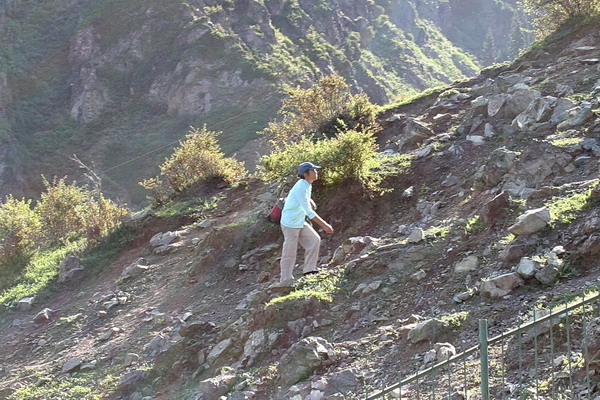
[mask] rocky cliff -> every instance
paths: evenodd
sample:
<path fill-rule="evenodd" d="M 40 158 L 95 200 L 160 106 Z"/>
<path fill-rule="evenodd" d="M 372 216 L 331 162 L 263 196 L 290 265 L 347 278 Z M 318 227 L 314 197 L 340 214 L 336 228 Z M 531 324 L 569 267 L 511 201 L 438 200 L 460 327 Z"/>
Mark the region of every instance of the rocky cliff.
<path fill-rule="evenodd" d="M 518 27 L 512 2 L 455 0 L 443 3 L 401 0 L 315 2 L 294 0 L 193 1 L 186 3 L 61 0 L 48 5 L 14 0 L 0 3 L 0 117 L 3 146 L 11 145 L 12 162 L 3 156 L 0 162 L 12 167 L 0 177 L 2 192 L 35 195 L 41 183 L 39 173 L 80 177 L 66 156 L 74 153 L 104 174 L 105 189 L 126 200 L 139 201 L 143 196 L 136 182 L 153 174 L 158 163 L 187 131 L 187 126 L 208 123 L 209 128 L 223 131 L 222 144 L 228 153 L 240 150 L 272 118 L 279 105 L 282 84 L 308 85 L 324 74 L 339 73 L 357 90 L 366 91 L 374 102 L 383 104 L 416 91 L 472 75 L 484 61 L 483 42 L 490 25 L 497 44 L 495 59 L 510 57 L 509 33 Z"/>

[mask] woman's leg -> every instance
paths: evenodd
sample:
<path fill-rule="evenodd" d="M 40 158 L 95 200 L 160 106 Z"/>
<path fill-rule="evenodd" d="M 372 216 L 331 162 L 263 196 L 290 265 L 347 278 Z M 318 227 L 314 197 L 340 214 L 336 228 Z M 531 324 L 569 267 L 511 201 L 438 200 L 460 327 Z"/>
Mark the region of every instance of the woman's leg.
<path fill-rule="evenodd" d="M 293 271 L 296 261 L 298 244 L 300 232 L 304 228 L 289 228 L 281 225 L 281 229 L 284 235 L 284 239 L 280 264 L 280 282 L 283 282 L 287 280 L 294 279 L 293 275 Z"/>
<path fill-rule="evenodd" d="M 317 267 L 319 253 L 321 238 L 311 225 L 306 222 L 303 227 L 299 233 L 299 242 L 305 250 L 305 260 L 303 269 L 303 273 L 314 271 L 318 268 Z"/>

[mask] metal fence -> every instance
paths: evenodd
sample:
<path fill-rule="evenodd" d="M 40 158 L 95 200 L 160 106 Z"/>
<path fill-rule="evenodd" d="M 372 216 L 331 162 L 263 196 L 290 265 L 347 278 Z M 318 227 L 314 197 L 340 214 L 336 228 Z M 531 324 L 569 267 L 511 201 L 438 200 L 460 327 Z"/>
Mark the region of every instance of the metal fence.
<path fill-rule="evenodd" d="M 479 320 L 479 341 L 477 345 L 404 379 L 397 383 L 367 396 L 367 400 L 383 399 L 452 400 L 495 400 L 554 399 L 558 400 L 575 399 L 600 400 L 600 392 L 596 393 L 600 379 L 593 370 L 600 367 L 600 315 L 599 310 L 600 294 L 595 294 L 576 301 L 563 304 L 551 310 L 536 310 L 532 313 L 531 321 L 490 339 L 488 335 L 487 320 Z"/>

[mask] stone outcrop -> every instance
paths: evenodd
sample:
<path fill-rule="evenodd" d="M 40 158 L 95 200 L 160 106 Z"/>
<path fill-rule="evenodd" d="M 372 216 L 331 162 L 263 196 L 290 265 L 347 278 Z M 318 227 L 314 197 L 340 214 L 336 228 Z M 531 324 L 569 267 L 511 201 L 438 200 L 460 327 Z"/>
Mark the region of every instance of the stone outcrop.
<path fill-rule="evenodd" d="M 284 387 L 288 387 L 298 382 L 307 378 L 318 368 L 324 365 L 326 362 L 334 360 L 335 356 L 333 346 L 323 338 L 315 337 L 308 337 L 292 345 L 281 358 L 278 368 L 279 381 Z"/>
<path fill-rule="evenodd" d="M 423 322 L 416 324 L 408 333 L 408 340 L 413 343 L 417 343 L 428 340 L 429 341 L 434 341 L 441 337 L 446 331 L 448 327 L 448 323 L 445 322 L 438 319 L 430 319 Z"/>
<path fill-rule="evenodd" d="M 507 295 L 515 289 L 525 284 L 524 282 L 517 272 L 513 272 L 491 278 L 482 282 L 480 290 L 482 294 L 494 298 L 501 298 Z"/>
<path fill-rule="evenodd" d="M 551 219 L 550 211 L 545 207 L 543 207 L 538 209 L 530 210 L 518 217 L 514 225 L 509 227 L 508 231 L 518 236 L 531 234 L 539 231 L 547 226 Z"/>

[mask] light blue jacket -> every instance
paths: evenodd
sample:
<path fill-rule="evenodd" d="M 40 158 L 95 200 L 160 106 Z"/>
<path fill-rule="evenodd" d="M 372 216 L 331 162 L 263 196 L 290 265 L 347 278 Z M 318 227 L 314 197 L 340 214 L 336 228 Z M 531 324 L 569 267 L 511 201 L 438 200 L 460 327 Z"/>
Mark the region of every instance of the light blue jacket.
<path fill-rule="evenodd" d="M 312 190 L 312 185 L 303 179 L 299 179 L 290 191 L 286 199 L 281 218 L 280 224 L 290 228 L 303 228 L 306 216 L 311 219 L 317 215 L 315 211 L 313 211 L 310 205 L 310 202 Z"/>

